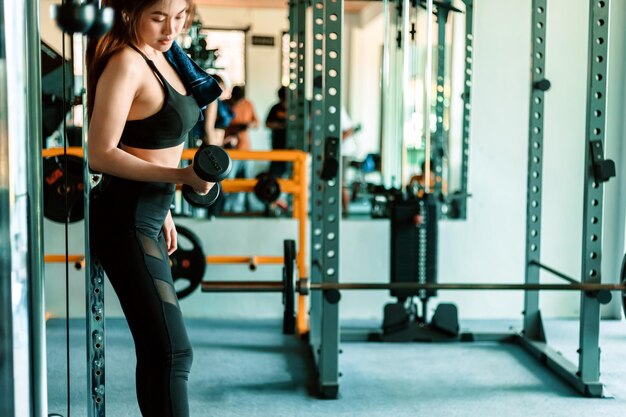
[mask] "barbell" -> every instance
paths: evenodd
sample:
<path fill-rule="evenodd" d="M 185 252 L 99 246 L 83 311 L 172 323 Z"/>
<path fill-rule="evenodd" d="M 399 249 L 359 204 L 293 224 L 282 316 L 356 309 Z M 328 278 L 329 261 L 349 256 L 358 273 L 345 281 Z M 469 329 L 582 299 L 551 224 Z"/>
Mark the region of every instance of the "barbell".
<path fill-rule="evenodd" d="M 313 291 L 322 291 L 325 298 L 329 303 L 336 304 L 341 300 L 340 291 L 365 290 L 456 290 L 464 291 L 471 290 L 488 290 L 547 291 L 580 291 L 595 299 L 601 304 L 608 304 L 612 298 L 611 291 L 621 291 L 624 310 L 626 315 L 626 254 L 621 265 L 620 283 L 611 284 L 605 283 L 583 283 L 575 281 L 567 284 L 511 283 L 430 283 L 408 282 L 386 283 L 346 283 L 312 282 L 306 277 L 295 280 L 294 269 L 283 272 L 293 274 L 289 277 L 283 277 L 283 281 L 202 281 L 201 286 L 202 292 L 250 292 L 257 293 L 278 292 L 283 293 L 284 300 L 293 292 L 303 295 L 308 295 Z"/>

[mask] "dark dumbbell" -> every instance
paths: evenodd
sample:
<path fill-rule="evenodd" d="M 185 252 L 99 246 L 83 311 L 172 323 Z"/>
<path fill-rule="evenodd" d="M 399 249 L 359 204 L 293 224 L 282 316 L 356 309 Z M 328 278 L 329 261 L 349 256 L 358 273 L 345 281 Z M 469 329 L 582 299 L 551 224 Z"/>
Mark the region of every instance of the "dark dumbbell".
<path fill-rule="evenodd" d="M 183 196 L 188 203 L 197 207 L 207 207 L 215 203 L 220 193 L 220 189 L 219 182 L 226 178 L 232 169 L 232 161 L 229 155 L 223 148 L 213 145 L 209 145 L 199 149 L 194 156 L 193 165 L 194 173 L 204 181 L 216 183 L 207 194 L 199 194 L 190 185 L 184 185 L 182 190 Z"/>
<path fill-rule="evenodd" d="M 281 189 L 277 179 L 275 176 L 269 173 L 264 172 L 256 175 L 257 182 L 254 188 L 254 193 L 257 198 L 262 202 L 266 204 L 270 204 L 276 201 L 279 197 L 281 193 Z"/>
<path fill-rule="evenodd" d="M 51 12 L 51 17 L 56 21 L 58 26 L 65 32 L 71 34 L 77 33 L 86 34 L 92 38 L 98 38 L 108 32 L 113 25 L 114 17 L 114 12 L 112 7 L 99 7 L 96 1 L 79 2 L 73 1 L 67 1 L 60 5 L 53 5 Z"/>

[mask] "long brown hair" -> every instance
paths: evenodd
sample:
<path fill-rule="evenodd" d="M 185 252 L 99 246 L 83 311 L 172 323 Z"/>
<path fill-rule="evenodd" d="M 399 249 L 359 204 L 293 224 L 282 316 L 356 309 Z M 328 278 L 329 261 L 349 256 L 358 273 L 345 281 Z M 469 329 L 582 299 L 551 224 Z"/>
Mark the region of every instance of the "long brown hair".
<path fill-rule="evenodd" d="M 102 6 L 114 8 L 114 24 L 110 31 L 100 38 L 89 40 L 86 50 L 87 80 L 87 106 L 88 118 L 91 119 L 94 104 L 97 83 L 109 60 L 113 55 L 128 45 L 139 43 L 138 22 L 145 10 L 155 4 L 164 0 L 102 0 Z M 186 0 L 188 5 L 188 14 L 186 23 L 183 30 L 188 29 L 195 13 L 194 0 Z"/>

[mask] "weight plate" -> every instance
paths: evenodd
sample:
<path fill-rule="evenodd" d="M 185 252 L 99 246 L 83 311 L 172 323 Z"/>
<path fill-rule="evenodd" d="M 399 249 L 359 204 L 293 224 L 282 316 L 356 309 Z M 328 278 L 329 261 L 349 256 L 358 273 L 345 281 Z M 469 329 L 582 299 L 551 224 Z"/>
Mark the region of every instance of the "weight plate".
<path fill-rule="evenodd" d="M 208 193 L 203 195 L 195 192 L 193 188 L 187 185 L 183 185 L 182 193 L 184 198 L 187 202 L 193 206 L 198 207 L 208 207 L 214 204 L 217 200 L 221 192 L 221 188 L 219 183 L 215 183 Z"/>
<path fill-rule="evenodd" d="M 84 204 L 83 159 L 75 156 L 67 155 L 67 161 L 63 155 L 47 158 L 43 158 L 43 194 L 44 216 L 49 219 L 56 222 L 63 223 L 67 222 L 71 223 L 83 220 L 84 216 Z M 67 197 L 67 208 L 66 205 L 66 195 Z"/>
<path fill-rule="evenodd" d="M 175 283 L 185 281 L 186 285 L 182 287 L 178 284 L 176 291 L 179 300 L 184 298 L 192 293 L 201 284 L 206 268 L 206 258 L 199 237 L 193 233 L 190 229 L 180 225 L 176 225 L 176 229 L 178 234 L 178 249 L 170 256 L 172 277 Z"/>
<path fill-rule="evenodd" d="M 210 182 L 214 182 L 221 181 L 226 178 L 232 169 L 232 161 L 229 155 L 223 148 L 213 145 L 209 145 L 199 149 L 194 156 L 194 170 L 197 175 L 204 180 Z"/>
<path fill-rule="evenodd" d="M 283 330 L 283 334 L 294 334 L 295 332 L 296 317 L 295 312 L 295 291 L 294 287 L 295 283 L 295 268 L 296 248 L 294 240 L 284 240 L 284 247 L 283 287 L 284 288 L 283 297 L 284 311 Z"/>

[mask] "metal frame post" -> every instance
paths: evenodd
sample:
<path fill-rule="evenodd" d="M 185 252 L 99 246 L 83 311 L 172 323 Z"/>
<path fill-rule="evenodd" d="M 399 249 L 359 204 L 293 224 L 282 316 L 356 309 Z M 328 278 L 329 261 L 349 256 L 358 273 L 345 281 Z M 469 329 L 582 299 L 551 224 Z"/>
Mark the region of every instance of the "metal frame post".
<path fill-rule="evenodd" d="M 306 104 L 305 89 L 305 72 L 306 36 L 306 11 L 309 0 L 290 0 L 289 7 L 290 34 L 289 73 L 288 106 L 287 133 L 287 143 L 289 148 L 305 150 L 308 148 L 306 133 L 306 129 L 308 117 L 308 109 Z"/>
<path fill-rule="evenodd" d="M 306 70 L 305 64 L 306 44 L 306 37 L 307 21 L 306 16 L 309 0 L 298 0 L 297 17 L 297 45 L 296 50 L 297 54 L 296 63 L 296 122 L 295 120 L 296 136 L 295 140 L 296 148 L 307 152 L 309 147 L 306 129 L 308 122 L 308 107 L 305 92 Z"/>
<path fill-rule="evenodd" d="M 105 315 L 104 292 L 104 271 L 98 260 L 91 255 L 90 234 L 90 193 L 97 180 L 97 176 L 92 176 L 89 170 L 88 153 L 83 152 L 84 211 L 85 215 L 84 225 L 85 269 L 86 335 L 87 404 L 88 417 L 102 417 L 106 416 L 105 401 Z M 80 59 L 82 63 L 82 75 L 86 74 L 86 67 L 84 56 L 87 38 L 79 34 L 74 34 L 75 42 L 82 44 L 80 56 L 73 59 Z M 88 149 L 88 120 L 86 108 L 84 108 L 83 116 L 82 145 L 83 149 Z M 86 77 L 83 75 L 81 89 L 82 103 L 87 103 L 86 90 Z"/>
<path fill-rule="evenodd" d="M 323 104 L 324 122 L 323 127 L 324 143 L 331 138 L 341 137 L 341 67 L 343 12 L 343 1 L 324 0 L 324 27 Z M 339 145 L 336 155 L 340 170 L 336 178 L 323 182 L 320 202 L 322 209 L 322 237 L 321 262 L 318 266 L 321 270 L 322 283 L 339 283 L 339 236 L 341 216 L 341 154 Z M 340 333 L 339 328 L 339 305 L 328 301 L 322 296 L 321 321 L 321 339 L 318 355 L 319 394 L 326 398 L 336 398 L 339 390 L 339 379 L 338 362 Z"/>
<path fill-rule="evenodd" d="M 441 195 L 443 191 L 442 187 L 443 183 L 443 161 L 446 149 L 445 139 L 446 135 L 444 131 L 444 103 L 445 97 L 444 93 L 445 81 L 445 67 L 446 63 L 445 54 L 447 23 L 448 19 L 449 9 L 445 7 L 437 7 L 437 27 L 438 31 L 437 46 L 437 77 L 436 81 L 437 89 L 435 110 L 436 108 L 436 132 L 434 138 L 434 146 L 432 152 L 431 158 L 433 162 L 433 170 L 435 175 L 432 193 L 437 195 Z M 444 0 L 444 3 L 450 4 L 451 0 Z"/>
<path fill-rule="evenodd" d="M 313 83 L 311 126 L 312 141 L 311 146 L 312 168 L 311 183 L 312 195 L 311 204 L 311 263 L 310 276 L 311 282 L 318 283 L 322 282 L 322 271 L 323 227 L 323 216 L 322 193 L 325 185 L 320 177 L 324 150 L 324 119 L 325 113 L 323 83 L 324 65 L 324 37 L 325 33 L 324 16 L 324 0 L 313 0 L 313 79 L 323 81 Z M 311 348 L 316 359 L 320 348 L 321 332 L 322 294 L 318 292 L 310 294 L 310 342 Z"/>
<path fill-rule="evenodd" d="M 606 93 L 609 32 L 609 0 L 590 0 L 589 27 L 588 73 L 587 113 L 585 148 L 584 201 L 582 229 L 583 233 L 581 279 L 583 283 L 601 283 L 601 263 L 603 212 L 603 186 L 593 175 L 594 168 L 592 146 L 604 146 L 606 133 Z M 580 329 L 579 335 L 580 339 L 578 375 L 585 382 L 599 382 L 600 369 L 599 327 L 600 317 L 600 306 L 597 300 L 591 297 L 581 296 Z"/>
<path fill-rule="evenodd" d="M 30 253 L 34 249 L 41 248 L 32 241 L 31 232 L 40 220 L 30 218 L 36 210 L 29 194 L 34 188 L 27 184 L 38 172 L 31 172 L 33 158 L 41 162 L 41 155 L 31 155 L 37 148 L 28 137 L 34 133 L 29 122 L 30 107 L 36 105 L 35 95 L 38 84 L 28 85 L 33 72 L 26 67 L 39 59 L 31 54 L 27 59 L 25 52 L 32 43 L 31 35 L 38 30 L 32 26 L 32 9 L 27 9 L 25 0 L 0 1 L 0 90 L 6 92 L 0 98 L 0 277 L 0 311 L 3 315 L 0 323 L 0 413 L 4 416 L 32 416 L 35 409 L 32 402 L 45 391 L 45 379 L 41 378 L 43 370 L 33 368 L 41 365 L 41 344 L 33 338 L 41 336 L 41 317 L 34 317 L 32 304 L 40 293 L 33 294 L 32 281 L 42 275 L 35 270 L 35 259 L 42 256 L 42 252 Z M 33 318 L 37 318 L 37 324 L 33 324 Z M 35 108 L 35 116 L 40 113 Z"/>
<path fill-rule="evenodd" d="M 464 0 L 465 5 L 466 21 L 465 29 L 466 33 L 465 40 L 465 64 L 463 100 L 462 144 L 461 167 L 461 198 L 458 202 L 459 214 L 459 219 L 467 219 L 467 213 L 468 178 L 469 164 L 469 157 L 471 114 L 471 97 L 473 70 L 473 0 Z"/>
<path fill-rule="evenodd" d="M 540 262 L 542 194 L 544 128 L 544 90 L 535 87 L 537 83 L 545 79 L 547 6 L 547 0 L 533 0 L 532 7 L 532 28 L 531 32 L 532 50 L 532 59 L 531 63 L 532 79 L 530 102 L 528 154 L 527 189 L 526 250 L 525 283 L 530 284 L 535 284 L 539 282 L 540 272 L 538 268 L 532 266 L 532 262 Z M 524 316 L 523 333 L 532 340 L 545 341 L 539 306 L 539 291 L 526 291 L 524 297 Z"/>
<path fill-rule="evenodd" d="M 43 213 L 42 154 L 42 131 L 41 74 L 41 44 L 39 24 L 39 2 L 26 2 L 26 38 L 27 46 L 26 63 L 28 82 L 27 80 L 28 136 L 28 160 L 29 230 L 29 250 L 30 262 L 29 269 L 30 291 L 30 314 L 32 349 L 31 355 L 33 388 L 32 397 L 33 416 L 48 416 L 46 344 L 45 295 L 44 274 L 43 270 L 44 260 Z"/>
<path fill-rule="evenodd" d="M 298 54 L 297 48 L 298 22 L 298 11 L 300 0 L 290 0 L 289 3 L 289 67 L 289 81 L 287 99 L 287 107 L 288 111 L 287 124 L 287 148 L 296 148 L 297 144 L 297 71 L 298 64 L 297 60 Z"/>

